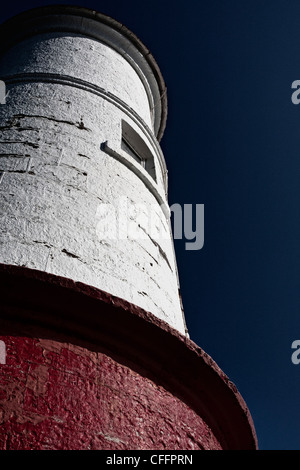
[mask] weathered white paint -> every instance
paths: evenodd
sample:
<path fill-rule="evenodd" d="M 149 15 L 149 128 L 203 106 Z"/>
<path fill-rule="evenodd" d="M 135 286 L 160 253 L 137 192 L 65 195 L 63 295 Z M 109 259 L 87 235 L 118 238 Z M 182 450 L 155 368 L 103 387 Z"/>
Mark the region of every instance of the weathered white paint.
<path fill-rule="evenodd" d="M 62 33 L 50 33 L 32 37 L 12 47 L 1 60 L 1 76 L 20 74 L 57 74 L 62 77 L 72 77 L 86 82 L 91 85 L 96 85 L 115 97 L 120 99 L 129 107 L 138 113 L 150 127 L 151 121 L 149 103 L 146 91 L 136 72 L 124 57 L 110 47 L 91 38 L 69 35 Z"/>
<path fill-rule="evenodd" d="M 178 289 L 178 281 L 171 232 L 168 239 L 155 239 L 148 231 L 142 239 L 109 240 L 100 238 L 97 232 L 99 204 L 112 204 L 117 208 L 121 196 L 134 203 L 155 206 L 158 218 L 167 227 L 166 211 L 160 207 L 162 201 L 166 208 L 165 162 L 155 135 L 157 124 L 153 118 L 149 90 L 153 89 L 153 84 L 147 89 L 144 76 L 132 66 L 132 60 L 126 60 L 123 50 L 118 51 L 94 38 L 61 33 L 49 32 L 29 38 L 16 45 L 1 59 L 0 76 L 6 77 L 10 93 L 6 105 L 0 107 L 0 159 L 1 231 L 0 262 L 41 270 L 92 285 L 144 308 L 185 334 L 185 325 Z M 157 183 L 121 149 L 121 119 L 126 120 L 141 136 L 153 153 L 156 167 Z M 117 159 L 105 149 L 104 143 L 117 154 Z M 124 165 L 124 159 L 128 159 L 129 165 Z"/>

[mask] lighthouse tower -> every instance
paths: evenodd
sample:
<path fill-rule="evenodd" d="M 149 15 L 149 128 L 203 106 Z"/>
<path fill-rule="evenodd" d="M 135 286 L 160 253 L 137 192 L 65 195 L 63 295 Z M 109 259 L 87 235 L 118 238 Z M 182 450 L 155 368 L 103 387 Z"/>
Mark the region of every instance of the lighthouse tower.
<path fill-rule="evenodd" d="M 51 6 L 31 10 L 14 17 L 1 26 L 0 77 L 9 92 L 0 108 L 0 181 L 1 215 L 0 271 L 2 290 L 0 322 L 0 449 L 44 450 L 49 449 L 126 449 L 255 449 L 257 445 L 252 419 L 245 403 L 235 387 L 209 356 L 189 339 L 182 310 L 167 198 L 167 169 L 159 143 L 165 128 L 167 112 L 166 88 L 158 66 L 149 51 L 133 33 L 112 18 L 88 9 L 70 6 Z"/>

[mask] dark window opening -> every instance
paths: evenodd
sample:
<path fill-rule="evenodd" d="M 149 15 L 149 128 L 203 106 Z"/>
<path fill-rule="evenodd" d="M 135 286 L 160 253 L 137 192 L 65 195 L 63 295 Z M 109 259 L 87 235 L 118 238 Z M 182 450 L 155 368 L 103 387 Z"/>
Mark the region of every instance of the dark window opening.
<path fill-rule="evenodd" d="M 144 141 L 136 131 L 126 122 L 122 120 L 122 139 L 121 148 L 127 153 L 146 170 L 156 182 L 156 174 L 153 154 L 152 153 Z"/>
<path fill-rule="evenodd" d="M 145 167 L 145 160 L 144 160 L 140 157 L 126 140 L 123 136 L 122 138 L 122 149 L 124 150 L 128 153 L 140 164 L 144 167 Z"/>

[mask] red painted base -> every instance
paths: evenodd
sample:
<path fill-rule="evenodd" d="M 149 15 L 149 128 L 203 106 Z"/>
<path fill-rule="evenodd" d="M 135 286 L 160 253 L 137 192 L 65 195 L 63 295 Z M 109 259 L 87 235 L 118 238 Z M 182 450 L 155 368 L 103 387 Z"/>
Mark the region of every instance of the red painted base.
<path fill-rule="evenodd" d="M 3 290 L 0 324 L 0 339 L 6 344 L 6 364 L 0 364 L 0 450 L 31 450 L 138 449 L 190 450 L 195 449 L 257 449 L 257 444 L 253 424 L 247 407 L 234 386 L 211 359 L 192 342 L 147 312 L 98 290 L 69 280 L 22 268 L 0 266 L 0 280 Z"/>
<path fill-rule="evenodd" d="M 68 450 L 87 449 L 221 449 L 220 445 L 210 429 L 196 413 L 180 400 L 152 381 L 119 364 L 105 354 L 90 351 L 82 347 L 51 340 L 7 336 L 1 338 L 7 345 L 7 365 L 1 367 L 0 388 L 1 421 L 0 436 L 0 449 L 28 450 L 63 449 Z"/>

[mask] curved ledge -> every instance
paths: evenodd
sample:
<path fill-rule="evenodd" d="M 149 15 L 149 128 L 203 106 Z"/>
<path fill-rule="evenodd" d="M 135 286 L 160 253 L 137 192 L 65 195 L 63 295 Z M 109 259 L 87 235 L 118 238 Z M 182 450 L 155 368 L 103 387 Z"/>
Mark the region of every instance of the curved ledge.
<path fill-rule="evenodd" d="M 158 189 L 158 185 L 152 179 L 143 168 L 134 161 L 130 161 L 125 153 L 121 149 L 117 150 L 113 149 L 107 141 L 102 143 L 100 147 L 102 151 L 116 159 L 122 163 L 126 166 L 132 171 L 143 181 L 145 185 L 148 189 L 153 195 L 156 199 L 160 206 L 167 220 L 171 219 L 170 218 L 170 210 L 164 196 L 160 193 Z"/>
<path fill-rule="evenodd" d="M 101 348 L 119 361 L 154 380 L 186 403 L 197 412 L 208 425 L 225 450 L 257 450 L 257 440 L 251 416 L 245 403 L 234 385 L 211 358 L 198 346 L 165 323 L 142 309 L 98 289 L 60 277 L 27 268 L 0 264 L 0 279 L 2 287 L 2 306 L 0 318 L 0 328 L 3 333 L 11 326 L 28 334 L 44 331 L 58 339 L 63 335 L 78 344 Z"/>
<path fill-rule="evenodd" d="M 0 77 L 5 81 L 6 85 L 10 85 L 35 82 L 42 83 L 54 83 L 67 86 L 74 87 L 99 96 L 108 101 L 117 107 L 134 121 L 142 131 L 146 133 L 147 136 L 154 148 L 158 159 L 164 180 L 165 190 L 165 194 L 167 194 L 167 170 L 164 157 L 158 142 L 148 126 L 138 114 L 123 101 L 119 98 L 111 93 L 98 86 L 77 78 L 69 76 L 50 73 L 25 73 L 21 74 L 18 74 Z"/>
<path fill-rule="evenodd" d="M 107 44 L 116 50 L 128 60 L 135 69 L 144 83 L 155 116 L 154 121 L 154 126 L 157 139 L 161 140 L 165 129 L 167 116 L 167 104 L 166 87 L 158 65 L 147 47 L 128 29 L 122 24 L 110 17 L 87 8 L 67 5 L 52 5 L 44 7 L 39 7 L 23 12 L 4 22 L 0 27 L 0 52 L 4 51 L 14 44 L 28 37 L 39 34 L 53 32 L 69 32 L 91 37 Z M 149 88 L 153 96 L 149 97 Z"/>

